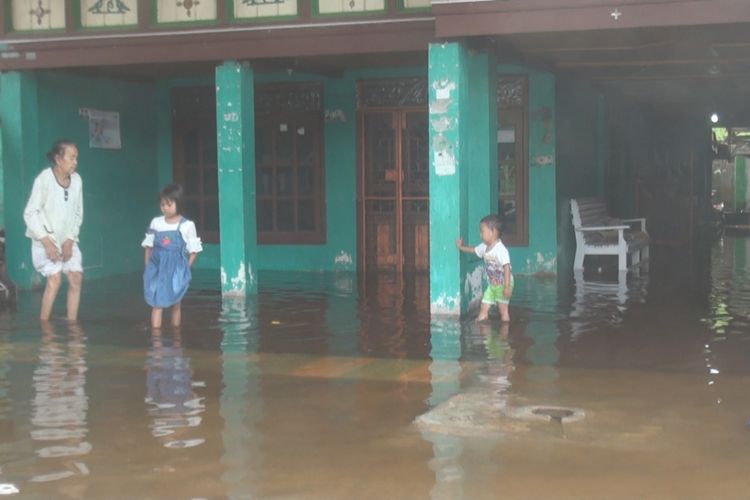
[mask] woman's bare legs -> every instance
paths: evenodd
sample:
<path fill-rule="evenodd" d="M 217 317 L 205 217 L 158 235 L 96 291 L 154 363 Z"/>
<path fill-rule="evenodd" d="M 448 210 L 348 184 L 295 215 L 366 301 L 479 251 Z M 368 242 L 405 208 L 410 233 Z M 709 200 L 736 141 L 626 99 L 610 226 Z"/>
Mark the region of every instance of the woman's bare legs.
<path fill-rule="evenodd" d="M 61 272 L 47 277 L 45 288 L 43 295 L 40 316 L 41 321 L 48 321 L 51 315 L 54 303 L 62 283 L 62 277 Z"/>
<path fill-rule="evenodd" d="M 76 321 L 77 319 L 79 309 L 81 292 L 82 287 L 83 275 L 81 272 L 70 272 L 66 274 L 68 282 L 67 309 L 68 320 L 72 322 Z"/>

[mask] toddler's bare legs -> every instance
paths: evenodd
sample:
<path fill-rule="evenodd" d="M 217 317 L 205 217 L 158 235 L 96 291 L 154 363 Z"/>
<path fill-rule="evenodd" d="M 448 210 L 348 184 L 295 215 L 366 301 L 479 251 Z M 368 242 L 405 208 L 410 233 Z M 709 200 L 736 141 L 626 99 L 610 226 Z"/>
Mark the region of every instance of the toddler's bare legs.
<path fill-rule="evenodd" d="M 181 324 L 181 303 L 178 302 L 172 306 L 172 326 L 175 327 L 179 327 Z"/>
<path fill-rule="evenodd" d="M 480 322 L 488 320 L 488 316 L 491 305 L 489 304 L 481 303 L 480 310 L 478 316 L 477 315 L 476 321 Z"/>
<path fill-rule="evenodd" d="M 505 323 L 510 322 L 509 308 L 509 304 L 498 303 L 501 319 L 501 321 Z"/>

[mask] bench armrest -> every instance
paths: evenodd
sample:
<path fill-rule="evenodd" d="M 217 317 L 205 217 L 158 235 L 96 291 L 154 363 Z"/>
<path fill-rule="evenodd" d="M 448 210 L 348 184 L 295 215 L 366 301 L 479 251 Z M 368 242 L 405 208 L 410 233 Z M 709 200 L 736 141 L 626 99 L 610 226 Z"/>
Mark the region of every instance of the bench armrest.
<path fill-rule="evenodd" d="M 583 231 L 581 232 L 590 231 L 599 231 L 622 230 L 626 230 L 631 228 L 627 225 L 617 225 L 615 226 L 596 226 L 584 227 L 576 228 L 576 231 Z"/>
<path fill-rule="evenodd" d="M 640 224 L 640 230 L 644 232 L 646 232 L 646 218 L 632 218 L 630 219 L 624 219 L 621 221 L 628 223 L 636 223 L 636 222 Z"/>

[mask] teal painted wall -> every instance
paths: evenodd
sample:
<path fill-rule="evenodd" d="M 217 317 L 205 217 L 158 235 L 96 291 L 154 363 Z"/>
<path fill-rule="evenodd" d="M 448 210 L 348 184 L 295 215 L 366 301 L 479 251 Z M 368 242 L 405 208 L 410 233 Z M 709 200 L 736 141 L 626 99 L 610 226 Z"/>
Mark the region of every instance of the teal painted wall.
<path fill-rule="evenodd" d="M 357 141 L 356 84 L 358 80 L 412 76 L 427 76 L 427 67 L 367 69 L 346 72 L 339 78 L 297 73 L 291 74 L 256 75 L 256 82 L 261 83 L 299 81 L 322 81 L 324 86 L 324 106 L 326 110 L 342 109 L 346 116 L 346 122 L 326 122 L 325 127 L 325 142 L 327 241 L 324 245 L 260 245 L 258 250 L 259 270 L 306 270 L 310 271 L 355 270 L 357 263 Z M 557 248 L 556 164 L 538 165 L 548 156 L 556 158 L 555 116 L 555 77 L 549 74 L 506 65 L 498 65 L 498 74 L 528 74 L 530 102 L 529 145 L 530 232 L 529 247 L 514 247 L 510 249 L 515 273 L 555 272 Z M 198 79 L 163 81 L 156 85 L 159 107 L 157 115 L 158 143 L 158 184 L 162 185 L 172 180 L 171 114 L 168 95 L 173 87 L 191 85 L 212 85 L 214 79 L 207 77 Z M 220 268 L 219 245 L 206 245 L 197 263 L 198 268 L 215 269 Z M 495 134 L 491 129 L 485 133 L 472 135 L 470 140 L 483 142 L 486 136 Z M 482 211 L 475 208 L 471 212 L 476 217 Z"/>
<path fill-rule="evenodd" d="M 38 169 L 34 166 L 44 156 L 40 154 L 39 142 L 38 121 L 37 81 L 31 73 L 9 72 L 0 74 L 0 124 L 2 124 L 3 160 L 3 180 L 5 197 L 6 261 L 8 274 L 20 287 L 25 288 L 32 286 L 35 276 L 32 271 L 29 239 L 24 238 L 25 226 L 23 220 L 23 211 L 34 176 Z"/>
<path fill-rule="evenodd" d="M 498 74 L 526 74 L 529 79 L 529 241 L 528 247 L 509 247 L 510 254 L 514 272 L 518 274 L 551 273 L 557 272 L 557 248 L 556 145 L 555 122 L 556 104 L 555 75 L 510 65 L 498 65 Z"/>
<path fill-rule="evenodd" d="M 259 245 L 259 264 L 262 270 L 292 270 L 325 271 L 338 270 L 355 271 L 357 263 L 357 158 L 356 154 L 357 128 L 355 85 L 352 75 L 348 74 L 338 79 L 322 79 L 324 92 L 323 105 L 326 110 L 342 109 L 346 117 L 346 122 L 325 122 L 324 129 L 325 194 L 326 198 L 326 243 L 321 245 Z M 276 75 L 258 78 L 259 83 L 296 80 L 301 81 L 321 81 L 320 77 L 309 75 L 296 75 L 284 78 Z"/>
<path fill-rule="evenodd" d="M 84 183 L 84 223 L 82 227 L 81 243 L 87 277 L 99 277 L 119 273 L 141 270 L 143 266 L 143 255 L 140 245 L 151 218 L 159 214 L 158 199 L 158 182 L 155 157 L 155 95 L 150 84 L 127 83 L 113 80 L 84 78 L 58 73 L 40 73 L 39 79 L 40 145 L 46 149 L 59 136 L 68 137 L 79 145 L 79 171 Z M 91 149 L 88 145 L 88 121 L 77 116 L 80 107 L 120 112 L 122 150 Z"/>
<path fill-rule="evenodd" d="M 487 54 L 476 54 L 467 58 L 470 82 L 468 120 L 472 128 L 468 135 L 469 147 L 468 155 L 469 181 L 468 211 L 469 223 L 469 241 L 474 241 L 479 235 L 479 221 L 485 216 L 495 211 L 498 204 L 498 192 L 497 188 L 499 172 L 497 166 L 497 109 L 490 104 L 495 102 L 497 79 L 493 72 L 487 69 L 495 66 L 494 57 Z"/>
<path fill-rule="evenodd" d="M 4 172 L 3 163 L 3 151 L 2 134 L 0 131 L 0 228 L 5 228 L 5 219 L 4 184 L 4 180 L 3 176 Z M 0 80 L 0 84 L 2 83 Z M 1 95 L 1 89 L 0 92 Z"/>
<path fill-rule="evenodd" d="M 156 196 L 158 184 L 156 161 L 155 93 L 152 85 L 83 77 L 61 72 L 24 73 L 20 78 L 23 96 L 22 115 L 6 113 L 5 99 L 17 97 L 12 88 L 18 86 L 19 74 L 4 74 L 2 83 L 3 121 L 11 126 L 3 129 L 3 142 L 7 146 L 11 141 L 18 144 L 4 156 L 5 178 L 5 192 L 15 194 L 5 200 L 8 217 L 8 248 L 9 270 L 22 287 L 30 286 L 34 275 L 30 270 L 30 242 L 24 235 L 22 213 L 35 176 L 46 166 L 45 152 L 57 138 L 68 138 L 79 145 L 79 171 L 84 183 L 84 218 L 80 244 L 84 257 L 84 266 L 87 279 L 138 271 L 143 267 L 143 256 L 140 244 L 150 219 L 159 212 Z M 88 145 L 88 120 L 79 116 L 79 107 L 120 112 L 122 150 L 91 149 Z"/>
<path fill-rule="evenodd" d="M 426 76 L 426 68 L 397 69 L 367 69 L 347 72 L 338 78 L 322 77 L 318 75 L 295 73 L 291 75 L 281 74 L 256 74 L 256 83 L 323 81 L 324 91 L 324 109 L 329 110 L 342 109 L 347 119 L 343 122 L 326 122 L 324 126 L 324 136 L 327 242 L 320 245 L 258 245 L 258 265 L 260 270 L 312 271 L 357 270 L 357 135 L 358 125 L 356 105 L 356 86 L 358 80 L 363 79 L 408 76 Z M 157 90 L 160 114 L 158 125 L 159 144 L 158 148 L 159 182 L 164 185 L 172 180 L 172 156 L 171 117 L 169 96 L 172 88 L 180 86 L 203 85 L 213 85 L 212 78 L 199 78 L 158 82 Z M 220 266 L 219 244 L 204 245 L 204 250 L 196 264 L 198 268 L 219 270 Z"/>
<path fill-rule="evenodd" d="M 493 55 L 480 53 L 474 54 L 470 52 L 467 58 L 467 67 L 469 80 L 468 135 L 468 191 L 467 195 L 468 209 L 467 234 L 464 236 L 469 245 L 479 244 L 479 221 L 488 214 L 495 212 L 498 205 L 498 197 L 497 118 L 496 93 L 497 89 L 496 62 Z M 478 308 L 481 302 L 484 271 L 483 261 L 473 256 L 464 256 L 466 263 L 463 291 L 468 295 L 469 309 Z"/>
<path fill-rule="evenodd" d="M 171 90 L 178 87 L 214 85 L 214 80 L 211 76 L 203 78 L 186 78 L 175 80 L 161 80 L 155 83 L 155 90 L 157 106 L 156 119 L 156 135 L 157 139 L 156 150 L 158 189 L 173 181 L 173 156 Z M 218 244 L 204 244 L 204 249 L 197 259 L 195 265 L 196 269 L 216 270 L 218 272 L 221 266 L 220 259 L 220 248 Z"/>
<path fill-rule="evenodd" d="M 171 88 L 182 85 L 213 84 L 211 77 L 146 84 L 83 77 L 61 72 L 5 73 L 0 81 L 1 117 L 4 123 L 2 156 L 4 169 L 3 192 L 6 196 L 6 219 L 9 237 L 8 260 L 18 263 L 22 285 L 31 279 L 28 240 L 23 237 L 22 210 L 34 177 L 44 165 L 44 153 L 51 142 L 59 136 L 69 137 L 81 146 L 80 171 L 84 181 L 86 213 L 82 236 L 88 278 L 141 270 L 142 258 L 139 244 L 148 221 L 159 211 L 155 197 L 159 187 L 172 180 L 171 108 L 169 96 Z M 356 82 L 361 79 L 427 75 L 427 67 L 400 69 L 370 69 L 347 72 L 337 78 L 298 74 L 260 75 L 256 80 L 261 83 L 280 81 L 324 81 L 324 105 L 327 110 L 342 109 L 347 121 L 325 123 L 327 243 L 323 245 L 264 245 L 259 248 L 258 263 L 261 270 L 355 270 L 357 262 L 357 144 Z M 542 165 L 540 159 L 556 155 L 555 124 L 555 78 L 551 75 L 510 66 L 498 66 L 498 73 L 528 74 L 530 79 L 530 244 L 528 248 L 510 248 L 516 273 L 556 271 L 556 164 Z M 88 147 L 88 122 L 77 115 L 80 107 L 118 111 L 121 115 L 123 149 L 118 151 L 93 150 Z M 220 266 L 219 245 L 206 245 L 197 267 L 218 270 Z M 469 136 L 479 146 L 495 134 L 488 124 L 485 133 Z M 482 210 L 469 203 L 468 209 L 475 219 Z M 468 234 L 475 234 L 475 224 L 472 220 Z"/>
<path fill-rule="evenodd" d="M 287 270 L 330 271 L 335 270 L 356 271 L 358 261 L 357 242 L 357 218 L 358 124 L 356 104 L 357 80 L 414 76 L 426 76 L 426 68 L 415 68 L 395 69 L 384 68 L 380 69 L 366 69 L 346 72 L 339 78 L 323 78 L 315 75 L 295 74 L 291 76 L 278 74 L 274 75 L 260 75 L 257 79 L 259 83 L 294 81 L 322 81 L 324 88 L 324 109 L 329 110 L 342 109 L 346 117 L 346 122 L 325 122 L 325 166 L 327 241 L 325 245 L 259 245 L 259 264 L 262 270 Z"/>

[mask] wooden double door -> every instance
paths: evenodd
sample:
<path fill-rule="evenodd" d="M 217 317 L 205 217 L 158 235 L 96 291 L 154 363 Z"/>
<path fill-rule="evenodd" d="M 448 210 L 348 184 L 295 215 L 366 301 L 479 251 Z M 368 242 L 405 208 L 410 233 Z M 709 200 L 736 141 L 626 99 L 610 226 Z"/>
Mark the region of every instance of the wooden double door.
<path fill-rule="evenodd" d="M 429 138 L 427 110 L 422 108 L 364 110 L 360 114 L 360 187 L 359 191 L 360 227 L 360 266 L 366 271 L 390 271 L 400 274 L 406 272 L 424 272 L 429 270 Z"/>

